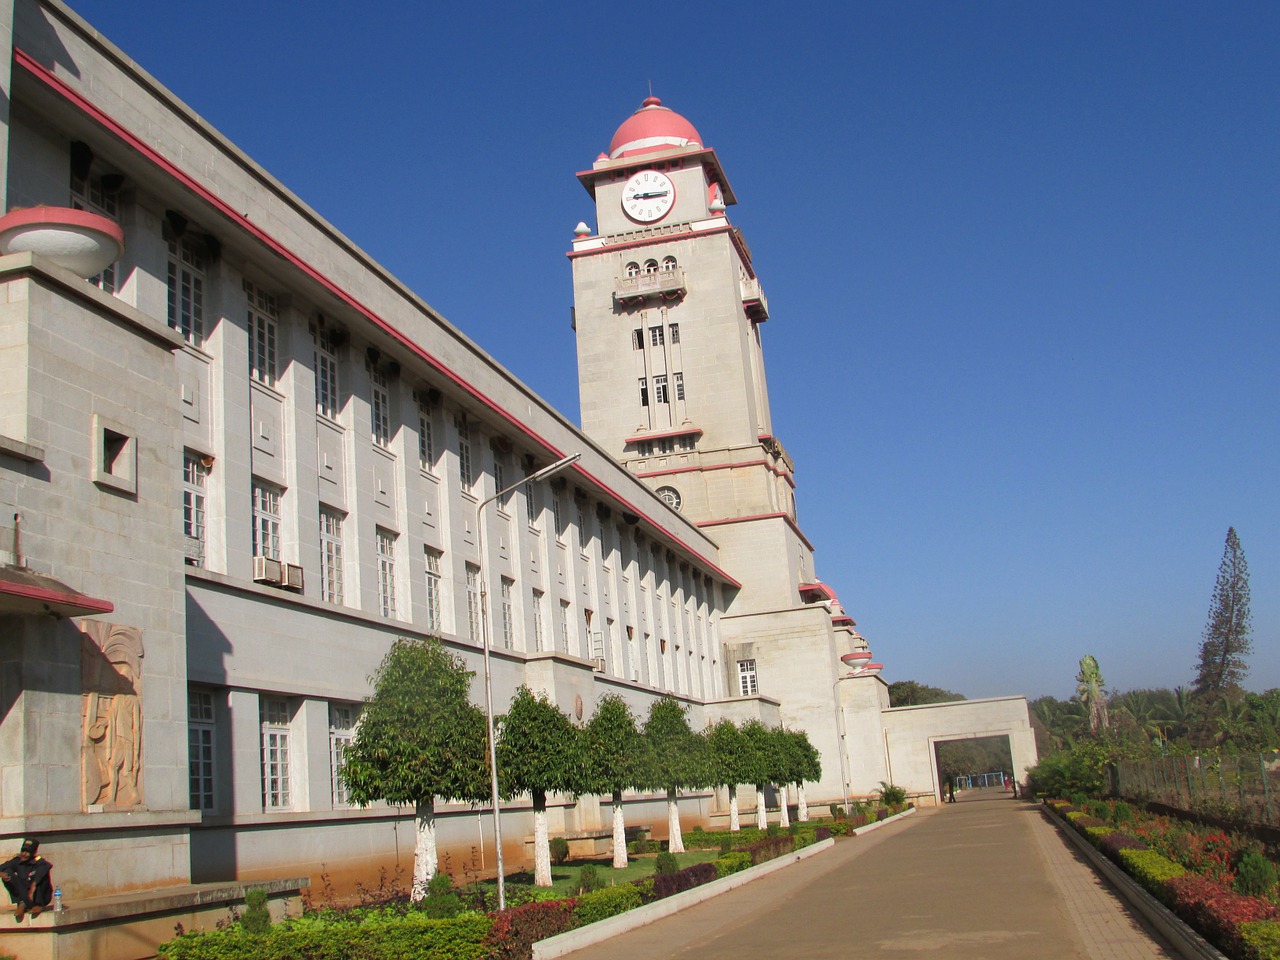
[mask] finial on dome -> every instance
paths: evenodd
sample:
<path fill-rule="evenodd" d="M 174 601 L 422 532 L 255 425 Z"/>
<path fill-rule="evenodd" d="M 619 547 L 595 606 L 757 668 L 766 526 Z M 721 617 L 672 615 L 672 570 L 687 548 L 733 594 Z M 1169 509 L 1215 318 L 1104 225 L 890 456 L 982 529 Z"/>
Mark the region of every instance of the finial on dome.
<path fill-rule="evenodd" d="M 662 101 L 656 96 L 651 95 L 642 102 L 642 107 L 646 107 L 661 106 Z"/>
<path fill-rule="evenodd" d="M 580 238 L 590 235 L 591 231 L 590 228 L 584 221 L 580 221 L 574 229 L 574 236 Z"/>

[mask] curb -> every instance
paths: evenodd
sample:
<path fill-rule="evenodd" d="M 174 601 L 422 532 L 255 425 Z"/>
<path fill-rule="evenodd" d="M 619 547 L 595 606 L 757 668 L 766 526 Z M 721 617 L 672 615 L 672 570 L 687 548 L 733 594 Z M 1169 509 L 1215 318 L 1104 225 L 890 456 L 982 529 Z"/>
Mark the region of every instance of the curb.
<path fill-rule="evenodd" d="M 1042 805 L 1041 812 L 1083 855 L 1096 872 L 1106 878 L 1114 889 L 1163 936 L 1172 948 L 1185 960 L 1230 960 L 1226 956 L 1209 943 L 1122 870 L 1103 855 L 1061 818 Z"/>
<path fill-rule="evenodd" d="M 800 850 L 660 900 L 564 933 L 536 942 L 532 946 L 532 960 L 551 960 L 620 935 L 708 900 L 769 874 L 832 848 L 836 840 L 829 838 L 804 847 Z M 913 807 L 902 813 L 855 830 L 852 835 L 857 836 L 890 823 L 915 812 Z"/>

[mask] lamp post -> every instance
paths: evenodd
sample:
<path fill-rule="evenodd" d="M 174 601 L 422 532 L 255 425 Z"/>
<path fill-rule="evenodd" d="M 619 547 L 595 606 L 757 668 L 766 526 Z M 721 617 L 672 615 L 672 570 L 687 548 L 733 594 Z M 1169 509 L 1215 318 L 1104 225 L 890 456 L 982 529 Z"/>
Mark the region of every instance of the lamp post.
<path fill-rule="evenodd" d="M 505 885 L 500 812 L 499 786 L 494 728 L 489 630 L 488 625 L 486 576 L 484 558 L 485 538 L 484 507 L 525 484 L 544 480 L 566 469 L 580 459 L 581 453 L 573 453 L 531 474 L 515 484 L 496 492 L 476 506 L 479 565 L 480 611 L 484 668 L 486 721 L 491 779 L 491 799 L 496 851 L 498 910 L 505 910 Z"/>
<path fill-rule="evenodd" d="M 847 748 L 843 706 L 836 697 L 836 689 L 839 684 L 847 680 L 856 678 L 859 674 L 851 673 L 838 677 L 832 685 L 833 703 L 836 714 L 839 743 L 839 755 L 844 796 L 844 805 L 846 817 L 850 811 L 850 786 L 847 765 Z"/>

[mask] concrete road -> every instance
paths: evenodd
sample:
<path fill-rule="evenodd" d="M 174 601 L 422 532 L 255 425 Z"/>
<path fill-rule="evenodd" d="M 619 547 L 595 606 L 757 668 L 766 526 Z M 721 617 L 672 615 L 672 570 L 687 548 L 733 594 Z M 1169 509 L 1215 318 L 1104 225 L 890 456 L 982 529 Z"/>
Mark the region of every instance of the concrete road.
<path fill-rule="evenodd" d="M 1068 847 L 1035 804 L 1014 800 L 1005 791 L 968 791 L 961 802 L 927 810 L 859 838 L 839 841 L 836 848 L 669 918 L 569 955 L 574 960 L 653 960 L 688 957 L 700 960 L 822 960 L 826 958 L 886 958 L 945 957 L 949 960 L 1149 960 L 1174 957 Z"/>

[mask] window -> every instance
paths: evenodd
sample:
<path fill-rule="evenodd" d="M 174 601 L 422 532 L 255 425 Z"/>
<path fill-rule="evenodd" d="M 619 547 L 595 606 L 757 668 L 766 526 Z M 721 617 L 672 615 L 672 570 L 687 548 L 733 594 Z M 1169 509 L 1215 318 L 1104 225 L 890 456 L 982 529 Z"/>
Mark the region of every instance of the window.
<path fill-rule="evenodd" d="M 674 438 L 670 437 L 664 437 L 657 440 L 658 452 L 661 454 L 670 454 L 674 452 L 675 446 Z"/>
<path fill-rule="evenodd" d="M 677 260 L 672 256 L 667 256 L 663 258 L 661 265 L 661 270 L 665 272 L 675 271 L 677 264 Z"/>
<path fill-rule="evenodd" d="M 456 418 L 456 425 L 458 432 L 458 450 L 460 481 L 464 489 L 468 490 L 473 486 L 475 479 L 472 461 L 471 432 L 470 425 L 462 414 Z"/>
<path fill-rule="evenodd" d="M 652 441 L 641 441 L 636 444 L 636 451 L 638 456 L 647 457 L 652 455 L 654 450 Z"/>
<path fill-rule="evenodd" d="M 247 322 L 249 337 L 249 371 L 252 379 L 269 386 L 275 386 L 278 379 L 277 354 L 277 330 L 278 312 L 275 298 L 245 279 L 243 286 L 248 298 Z"/>
<path fill-rule="evenodd" d="M 424 547 L 426 574 L 426 629 L 436 635 L 442 630 L 442 577 L 441 568 L 442 552 L 430 547 Z"/>
<path fill-rule="evenodd" d="M 543 617 L 543 603 L 544 593 L 534 588 L 531 593 L 531 601 L 535 648 L 538 652 L 545 649 L 545 641 Z"/>
<path fill-rule="evenodd" d="M 214 778 L 215 768 L 215 723 L 214 700 L 212 691 L 191 689 L 189 693 L 188 712 L 189 807 L 193 810 L 210 811 L 215 810 Z"/>
<path fill-rule="evenodd" d="M 367 365 L 370 382 L 370 409 L 372 442 L 383 449 L 389 445 L 391 433 L 390 420 L 390 401 L 387 374 L 371 363 Z"/>
<path fill-rule="evenodd" d="M 644 346 L 644 332 L 642 328 L 637 328 L 633 330 L 632 337 L 632 346 L 634 350 L 643 350 Z"/>
<path fill-rule="evenodd" d="M 329 734 L 332 799 L 334 807 L 347 806 L 351 804 L 348 788 L 341 776 L 344 754 L 353 741 L 358 715 L 358 707 L 352 704 L 329 704 Z"/>
<path fill-rule="evenodd" d="M 631 680 L 635 682 L 640 682 L 640 665 L 637 656 L 636 647 L 635 630 L 632 625 L 626 626 L 627 646 L 627 658 L 630 668 Z"/>
<path fill-rule="evenodd" d="M 756 695 L 758 691 L 756 664 L 755 659 L 738 661 L 739 696 L 746 696 Z"/>
<path fill-rule="evenodd" d="M 396 534 L 382 528 L 376 528 L 376 539 L 378 571 L 379 607 L 380 614 L 385 617 L 396 617 L 395 550 Z"/>
<path fill-rule="evenodd" d="M 206 536 L 206 489 L 209 469 L 205 464 L 206 458 L 187 449 L 184 453 L 183 480 L 183 532 L 185 540 L 185 562 L 189 565 L 200 567 L 204 565 L 204 556 Z"/>
<path fill-rule="evenodd" d="M 649 327 L 649 333 L 650 345 L 655 347 L 661 345 L 665 342 L 664 337 L 664 328 L 660 325 Z"/>
<path fill-rule="evenodd" d="M 480 587 L 479 583 L 480 571 L 478 566 L 468 563 L 465 567 L 468 615 L 468 635 L 471 642 L 478 644 L 482 642 L 481 625 L 480 594 Z"/>
<path fill-rule="evenodd" d="M 494 491 L 495 495 L 506 490 L 506 482 L 505 469 L 499 454 L 495 449 L 494 454 L 493 472 L 494 480 Z M 500 500 L 499 507 L 503 506 L 504 502 Z"/>
<path fill-rule="evenodd" d="M 523 487 L 528 523 L 531 529 L 541 534 L 541 510 L 536 493 L 536 485 L 530 481 L 526 481 Z"/>
<path fill-rule="evenodd" d="M 420 468 L 424 471 L 431 472 L 435 462 L 435 456 L 433 430 L 430 411 L 426 403 L 419 401 L 418 406 L 418 435 Z"/>
<path fill-rule="evenodd" d="M 654 274 L 658 272 L 658 268 L 659 266 L 657 261 L 653 259 L 649 259 L 644 263 L 643 270 L 644 274 Z"/>
<path fill-rule="evenodd" d="M 335 420 L 339 412 L 339 399 L 337 343 L 334 331 L 320 328 L 313 324 L 311 330 L 315 346 L 314 357 L 316 403 L 317 413 L 331 420 Z"/>
<path fill-rule="evenodd" d="M 553 524 L 557 541 L 562 541 L 565 533 L 564 524 L 559 495 L 553 491 L 551 495 L 550 500 L 553 517 Z"/>
<path fill-rule="evenodd" d="M 90 478 L 96 484 L 114 489 L 133 496 L 137 496 L 137 464 L 138 454 L 136 437 L 130 434 L 130 428 L 94 412 L 92 419 L 93 457 L 91 464 Z"/>
<path fill-rule="evenodd" d="M 324 601 L 339 605 L 343 604 L 343 514 L 322 505 L 319 510 L 321 568 L 321 596 Z"/>
<path fill-rule="evenodd" d="M 281 559 L 280 539 L 281 529 L 281 505 L 282 489 L 255 478 L 252 485 L 253 507 L 253 555 L 277 560 Z"/>
<path fill-rule="evenodd" d="M 666 404 L 670 402 L 666 375 L 658 375 L 653 378 L 654 384 L 654 398 L 656 403 L 662 404 Z"/>
<path fill-rule="evenodd" d="M 675 323 L 670 323 L 668 327 L 669 342 L 673 344 L 680 344 L 680 338 L 679 325 Z"/>
<path fill-rule="evenodd" d="M 261 751 L 263 796 L 264 809 L 287 809 L 291 803 L 290 744 L 290 709 L 286 699 L 262 697 L 260 701 Z"/>
<path fill-rule="evenodd" d="M 578 655 L 585 656 L 587 651 L 591 651 L 594 657 L 594 646 L 591 628 L 593 616 L 593 611 L 589 609 L 584 609 L 583 630 Z"/>
<path fill-rule="evenodd" d="M 515 581 L 506 577 L 501 577 L 501 586 L 502 639 L 504 647 L 511 649 L 514 644 L 514 624 L 512 590 Z"/>
<path fill-rule="evenodd" d="M 638 276 L 640 273 L 640 265 L 636 262 L 633 261 L 626 264 L 625 270 L 626 276 L 630 278 Z"/>
<path fill-rule="evenodd" d="M 683 376 L 682 372 L 675 372 L 673 375 L 676 394 L 676 399 L 681 401 L 685 400 L 685 394 Z"/>
<path fill-rule="evenodd" d="M 102 215 L 114 220 L 119 221 L 118 184 L 115 192 L 110 192 L 104 188 L 103 179 L 99 177 L 78 178 L 73 171 L 70 180 L 71 205 L 73 209 L 85 210 Z M 115 293 L 117 280 L 116 267 L 113 263 L 96 276 L 89 278 L 89 282 L 97 286 L 105 292 Z M 117 174 L 113 179 L 118 183 L 121 179 Z"/>
<path fill-rule="evenodd" d="M 639 378 L 638 383 L 639 387 L 640 403 L 641 407 L 648 407 L 649 405 L 648 383 L 646 378 Z"/>
<path fill-rule="evenodd" d="M 576 524 L 578 531 L 578 538 L 580 549 L 584 554 L 586 552 L 589 544 L 589 533 L 585 516 L 583 511 L 580 507 L 576 513 Z"/>
<path fill-rule="evenodd" d="M 169 256 L 167 277 L 168 295 L 167 320 L 168 326 L 177 331 L 190 345 L 201 346 L 204 340 L 203 311 L 203 299 L 205 280 L 205 261 L 202 250 L 190 239 L 184 238 L 178 241 L 168 241 Z"/>
<path fill-rule="evenodd" d="M 561 617 L 560 622 L 560 647 L 563 652 L 568 653 L 569 647 L 570 601 L 562 600 L 560 602 Z"/>

